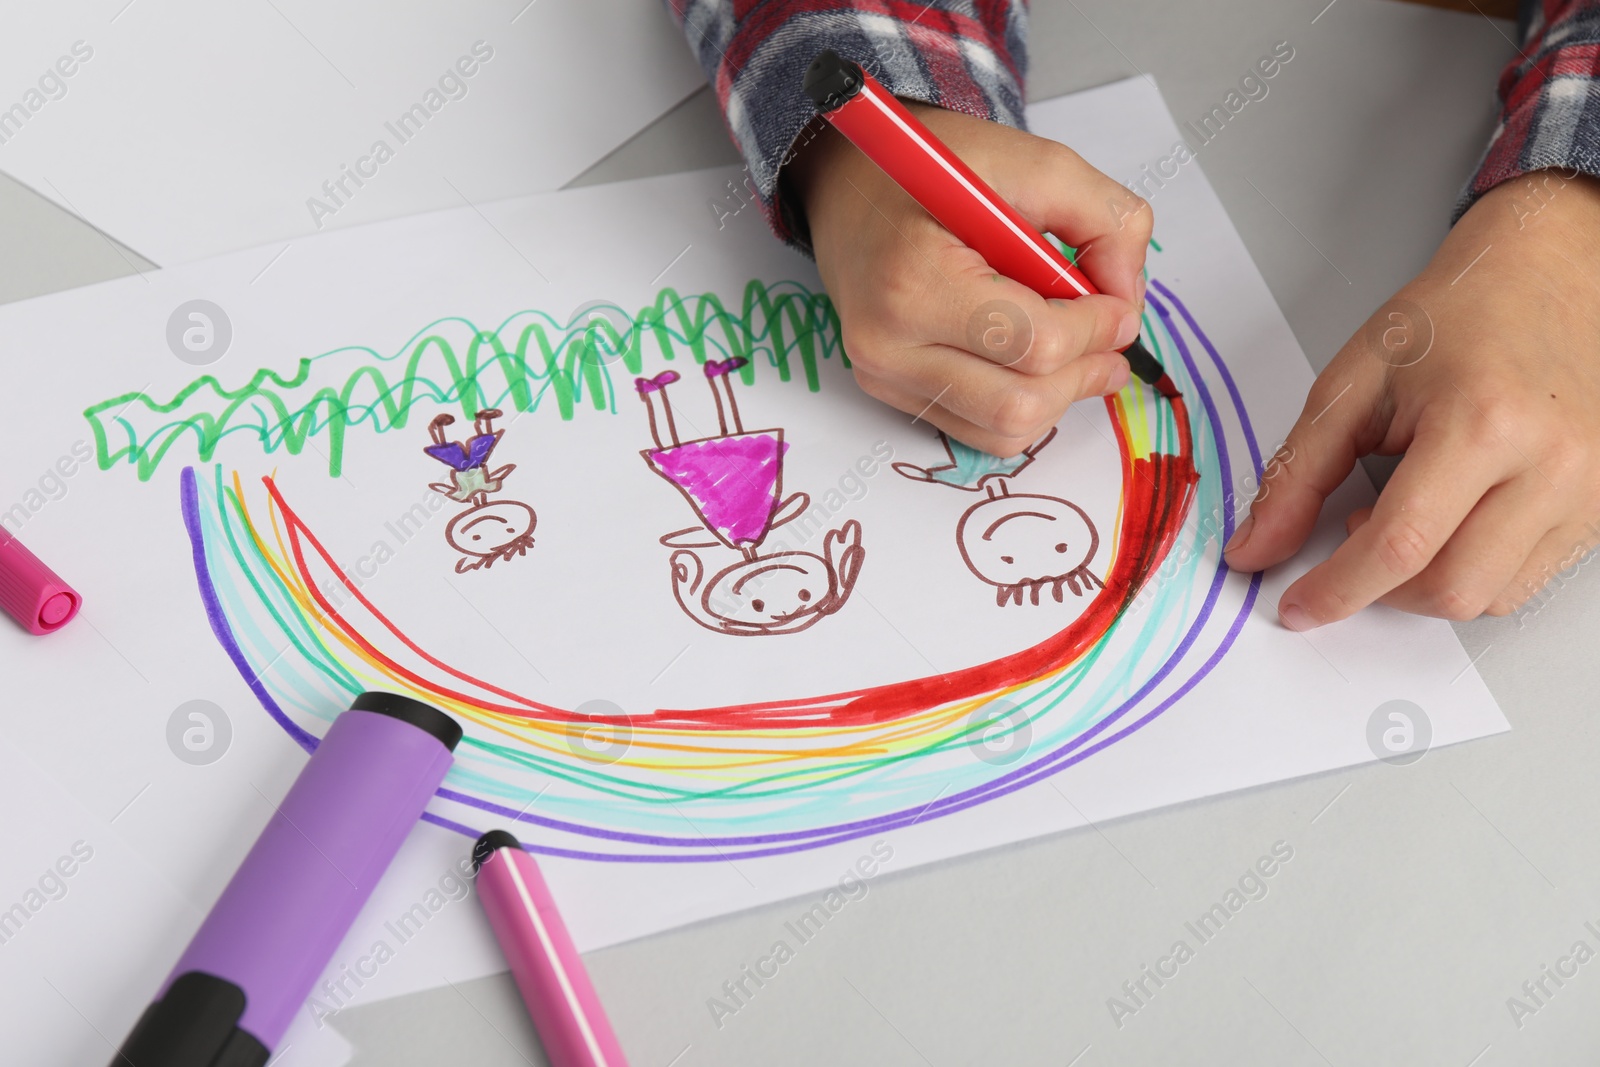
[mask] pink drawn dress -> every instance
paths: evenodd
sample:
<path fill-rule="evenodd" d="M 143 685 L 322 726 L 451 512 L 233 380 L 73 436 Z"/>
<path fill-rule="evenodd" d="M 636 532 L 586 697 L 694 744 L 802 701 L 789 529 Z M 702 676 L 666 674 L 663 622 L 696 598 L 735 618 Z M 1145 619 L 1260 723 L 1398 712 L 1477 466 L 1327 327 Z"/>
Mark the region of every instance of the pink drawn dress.
<path fill-rule="evenodd" d="M 649 449 L 640 453 L 653 470 L 680 490 L 693 507 L 704 526 L 730 548 L 737 550 L 756 547 L 765 538 L 780 502 L 782 458 L 787 448 L 781 429 L 737 433 L 685 442 L 668 448 Z"/>

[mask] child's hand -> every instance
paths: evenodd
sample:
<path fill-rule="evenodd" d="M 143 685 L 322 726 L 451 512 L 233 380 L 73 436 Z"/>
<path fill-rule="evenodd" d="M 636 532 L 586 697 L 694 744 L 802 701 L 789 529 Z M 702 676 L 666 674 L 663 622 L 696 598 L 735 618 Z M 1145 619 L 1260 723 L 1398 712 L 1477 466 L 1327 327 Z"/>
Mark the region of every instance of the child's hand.
<path fill-rule="evenodd" d="M 840 316 L 843 339 L 858 382 L 867 393 L 978 448 L 1003 457 L 1015 456 L 1056 423 L 1073 401 L 1120 390 L 1130 373 L 1119 350 L 1137 336 L 1143 293 L 1142 267 L 1152 224 L 1146 203 L 1059 144 L 992 122 L 911 102 L 907 106 L 1023 216 L 1079 250 L 1079 265 L 1104 295 L 1048 302 L 1023 285 L 995 275 L 978 254 L 960 243 L 842 136 L 828 127 L 786 171 L 805 207 L 820 273 Z"/>
<path fill-rule="evenodd" d="M 1406 454 L 1374 506 L 1348 517 L 1348 538 L 1333 555 L 1290 586 L 1278 605 L 1283 624 L 1297 631 L 1345 618 L 1375 601 L 1416 613 L 1461 620 L 1514 611 L 1556 572 L 1571 566 L 1600 539 L 1600 198 L 1600 183 L 1583 176 L 1566 182 L 1548 172 L 1498 186 L 1474 205 L 1452 231 L 1428 267 L 1370 320 L 1320 375 L 1247 520 L 1227 548 L 1228 565 L 1253 572 L 1283 561 L 1304 543 L 1326 498 L 1363 454 Z"/>

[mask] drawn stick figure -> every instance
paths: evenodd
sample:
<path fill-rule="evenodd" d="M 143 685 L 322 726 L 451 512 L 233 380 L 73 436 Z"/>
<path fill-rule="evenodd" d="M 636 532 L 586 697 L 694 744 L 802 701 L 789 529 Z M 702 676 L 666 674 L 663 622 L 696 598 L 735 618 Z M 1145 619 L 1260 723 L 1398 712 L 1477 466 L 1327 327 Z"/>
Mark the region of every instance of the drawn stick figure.
<path fill-rule="evenodd" d="M 955 537 L 962 560 L 977 578 L 996 587 L 996 605 L 1022 604 L 1026 596 L 1033 605 L 1039 605 L 1041 592 L 1048 589 L 1056 602 L 1063 602 L 1063 587 L 1077 597 L 1104 584 L 1087 567 L 1098 551 L 1099 537 L 1094 525 L 1082 508 L 1063 498 L 1041 494 L 1011 493 L 1010 483 L 1055 436 L 1055 429 L 1016 457 L 999 459 L 938 434 L 950 462 L 926 468 L 907 463 L 894 463 L 896 472 L 914 481 L 936 483 L 960 490 L 985 493 L 985 499 L 966 509 L 958 520 Z"/>
<path fill-rule="evenodd" d="M 489 498 L 502 490 L 505 478 L 516 468 L 514 463 L 493 470 L 488 466 L 493 452 L 505 431 L 493 429 L 493 420 L 504 415 L 499 409 L 484 409 L 476 414 L 473 435 L 465 443 L 446 440 L 446 429 L 456 421 L 450 414 L 439 414 L 428 424 L 432 443 L 422 450 L 451 469 L 449 483 L 430 483 L 430 487 L 452 501 L 468 506 L 450 519 L 445 532 L 446 541 L 464 555 L 455 568 L 458 573 L 491 566 L 494 562 L 523 554 L 534 545 L 533 531 L 538 519 L 533 509 L 520 501 Z"/>
<path fill-rule="evenodd" d="M 822 555 L 800 551 L 764 552 L 761 546 L 772 530 L 802 514 L 810 504 L 807 493 L 782 494 L 782 461 L 787 448 L 782 429 L 744 430 L 730 375 L 748 362 L 738 357 L 705 363 L 704 373 L 715 400 L 719 434 L 683 442 L 678 433 L 667 388 L 681 378 L 674 370 L 634 381 L 645 405 L 654 447 L 640 452 L 649 467 L 678 490 L 693 510 L 700 524 L 662 536 L 660 543 L 675 550 L 670 559 L 674 593 L 682 610 L 697 623 L 718 632 L 749 637 L 799 632 L 842 608 L 852 591 L 864 557 L 860 523 L 852 520 L 825 534 Z M 739 559 L 710 574 L 702 552 L 719 548 L 738 553 Z"/>

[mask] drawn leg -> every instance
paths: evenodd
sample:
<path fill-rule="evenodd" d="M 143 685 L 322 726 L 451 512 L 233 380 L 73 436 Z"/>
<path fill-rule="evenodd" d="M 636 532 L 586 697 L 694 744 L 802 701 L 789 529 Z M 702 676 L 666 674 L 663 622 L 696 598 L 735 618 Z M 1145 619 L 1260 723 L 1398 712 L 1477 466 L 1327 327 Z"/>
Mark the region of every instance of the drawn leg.
<path fill-rule="evenodd" d="M 647 408 L 648 420 L 653 441 L 658 449 L 676 447 L 680 442 L 677 434 L 666 387 L 680 378 L 677 372 L 669 370 L 650 378 L 635 378 L 636 390 Z M 660 397 L 667 434 L 664 439 L 658 426 L 656 410 L 653 397 Z"/>
<path fill-rule="evenodd" d="M 446 444 L 445 427 L 453 424 L 455 420 L 452 415 L 445 413 L 437 416 L 430 422 L 429 427 L 430 436 L 435 444 Z"/>
<path fill-rule="evenodd" d="M 748 360 L 742 357 L 732 357 L 723 361 L 708 360 L 703 367 L 716 402 L 721 432 L 726 436 L 730 430 L 724 414 L 724 393 L 728 412 L 731 416 L 733 433 L 743 433 L 743 428 L 731 382 L 731 373 L 747 365 Z M 717 388 L 720 381 L 721 391 Z"/>
<path fill-rule="evenodd" d="M 477 412 L 475 424 L 475 435 L 489 435 L 493 434 L 492 420 L 503 416 L 503 412 L 499 409 L 485 409 Z"/>
<path fill-rule="evenodd" d="M 719 434 L 725 437 L 730 434 L 729 424 L 722 391 L 717 387 L 717 380 L 713 375 L 714 361 L 709 361 L 703 366 L 714 400 L 719 428 Z"/>

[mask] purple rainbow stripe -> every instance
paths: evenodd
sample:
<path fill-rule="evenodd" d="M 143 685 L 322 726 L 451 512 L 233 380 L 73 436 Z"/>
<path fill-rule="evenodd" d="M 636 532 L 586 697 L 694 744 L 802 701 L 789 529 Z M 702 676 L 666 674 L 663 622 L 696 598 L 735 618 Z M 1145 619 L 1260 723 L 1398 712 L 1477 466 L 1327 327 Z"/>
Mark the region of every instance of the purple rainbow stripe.
<path fill-rule="evenodd" d="M 212 631 L 248 686 L 271 716 L 308 753 L 316 749 L 319 739 L 296 724 L 283 712 L 250 667 L 231 630 L 211 577 L 206 555 L 199 511 L 197 481 L 194 467 L 182 468 L 180 479 L 181 504 L 184 523 L 191 543 L 192 555 L 200 594 Z"/>

